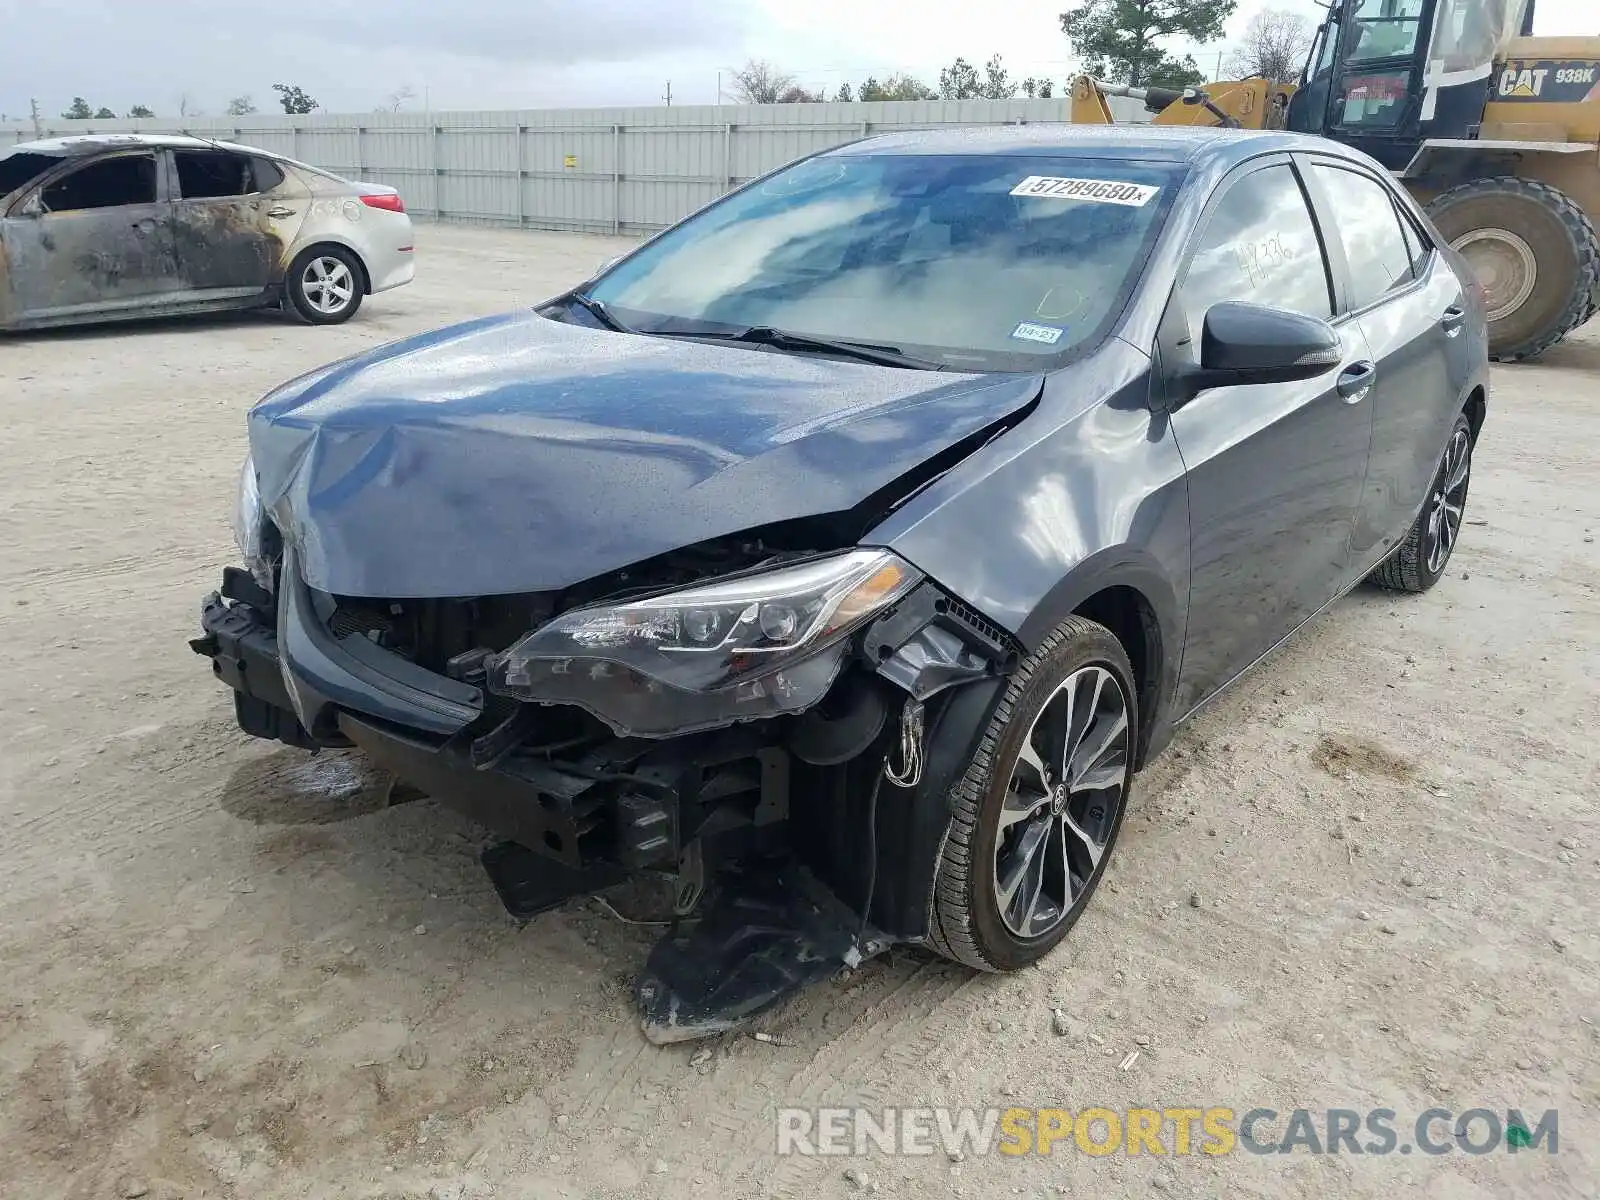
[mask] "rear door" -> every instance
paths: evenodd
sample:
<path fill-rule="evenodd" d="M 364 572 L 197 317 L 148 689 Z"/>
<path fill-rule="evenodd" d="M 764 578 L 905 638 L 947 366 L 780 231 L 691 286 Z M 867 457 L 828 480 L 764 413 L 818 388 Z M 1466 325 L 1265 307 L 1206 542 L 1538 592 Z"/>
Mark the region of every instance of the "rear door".
<path fill-rule="evenodd" d="M 157 304 L 179 288 L 171 231 L 170 209 L 156 152 L 130 149 L 98 157 L 50 176 L 15 204 L 0 228 L 7 256 L 14 321 L 28 323 L 121 314 Z"/>
<path fill-rule="evenodd" d="M 1354 320 L 1336 318 L 1336 294 L 1319 229 L 1295 167 L 1285 154 L 1245 165 L 1223 182 L 1202 221 L 1183 277 L 1164 322 L 1159 350 L 1164 378 L 1197 364 L 1197 348 L 1207 308 L 1221 300 L 1244 300 L 1334 321 L 1344 349 L 1340 368 L 1296 384 L 1215 387 L 1202 391 L 1172 412 L 1172 429 L 1186 465 L 1189 490 L 1192 563 L 1188 629 L 1178 688 L 1177 712 L 1186 713 L 1250 665 L 1339 593 L 1351 578 L 1350 534 L 1361 499 L 1371 435 L 1371 408 L 1362 389 L 1371 366 L 1363 333 Z"/>
<path fill-rule="evenodd" d="M 276 194 L 286 178 L 281 170 L 265 157 L 218 148 L 172 150 L 175 245 L 186 288 L 218 298 L 255 296 L 277 280 L 286 248 L 291 245 L 303 215 L 303 205 L 287 203 Z"/>
<path fill-rule="evenodd" d="M 1353 548 L 1360 567 L 1375 565 L 1404 537 L 1424 500 L 1455 417 L 1461 407 L 1460 387 L 1466 372 L 1453 370 L 1452 357 L 1465 356 L 1467 308 L 1460 281 L 1423 233 L 1403 215 L 1389 184 L 1347 160 L 1309 156 L 1307 177 L 1324 226 L 1332 231 L 1330 249 L 1344 276 L 1344 309 L 1361 327 L 1377 367 L 1372 391 L 1373 439 L 1365 492 L 1353 535 Z"/>

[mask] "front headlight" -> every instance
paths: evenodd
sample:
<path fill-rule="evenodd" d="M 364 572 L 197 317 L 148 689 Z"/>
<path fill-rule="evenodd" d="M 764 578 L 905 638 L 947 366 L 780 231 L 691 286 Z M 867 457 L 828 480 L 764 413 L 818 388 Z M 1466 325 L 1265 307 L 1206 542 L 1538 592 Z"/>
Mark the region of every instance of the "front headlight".
<path fill-rule="evenodd" d="M 248 453 L 241 469 L 233 518 L 233 532 L 243 562 L 258 582 L 270 591 L 272 587 L 271 562 L 266 548 L 264 518 L 252 456 Z"/>
<path fill-rule="evenodd" d="M 579 704 L 624 735 L 663 736 L 803 710 L 818 702 L 830 687 L 844 656 L 848 635 L 905 595 L 922 576 L 887 550 L 857 551 L 622 604 L 571 611 L 529 634 L 487 663 L 490 690 L 526 701 Z"/>

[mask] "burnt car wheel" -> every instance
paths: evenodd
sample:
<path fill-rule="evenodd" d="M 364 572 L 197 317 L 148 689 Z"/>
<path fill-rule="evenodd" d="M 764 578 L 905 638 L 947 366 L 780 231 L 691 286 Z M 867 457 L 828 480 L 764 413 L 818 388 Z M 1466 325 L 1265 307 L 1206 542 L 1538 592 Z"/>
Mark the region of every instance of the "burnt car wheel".
<path fill-rule="evenodd" d="M 1466 414 L 1458 416 L 1421 512 L 1395 553 L 1369 575 L 1369 581 L 1385 589 L 1418 593 L 1428 590 L 1443 576 L 1458 539 L 1463 520 L 1470 479 L 1473 442 L 1470 424 Z"/>
<path fill-rule="evenodd" d="M 1122 821 L 1131 784 L 1138 733 L 1138 713 L 1128 656 L 1109 629 L 1075 616 L 1062 624 L 1016 671 L 955 794 L 953 816 L 936 877 L 932 946 L 941 954 L 975 968 L 992 971 L 1015 970 L 1035 962 L 1059 943 L 1080 915 L 1104 873 Z"/>
<path fill-rule="evenodd" d="M 351 252 L 336 246 L 321 246 L 307 249 L 293 261 L 286 278 L 287 296 L 297 315 L 309 323 L 327 325 L 342 323 L 354 315 L 361 305 L 364 293 L 364 277 L 360 264 Z"/>

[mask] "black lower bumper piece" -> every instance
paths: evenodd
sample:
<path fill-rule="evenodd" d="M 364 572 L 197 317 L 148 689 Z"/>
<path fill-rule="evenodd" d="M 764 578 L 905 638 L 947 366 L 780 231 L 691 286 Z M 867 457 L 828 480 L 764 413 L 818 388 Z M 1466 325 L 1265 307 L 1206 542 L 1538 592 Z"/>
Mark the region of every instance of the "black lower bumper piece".
<path fill-rule="evenodd" d="M 861 918 L 801 867 L 786 863 L 771 873 L 754 869 L 723 881 L 704 916 L 664 936 L 652 949 L 636 988 L 644 1034 L 654 1044 L 668 1044 L 712 1036 L 734 1029 L 807 986 L 828 979 L 842 967 L 853 966 L 887 948 L 890 939 L 871 927 L 862 930 Z"/>
<path fill-rule="evenodd" d="M 571 867 L 513 841 L 504 841 L 486 848 L 480 855 L 480 860 L 505 908 L 517 920 L 526 920 L 556 907 L 577 896 L 591 894 L 624 882 L 630 875 L 624 868 L 602 863 L 580 868 Z"/>

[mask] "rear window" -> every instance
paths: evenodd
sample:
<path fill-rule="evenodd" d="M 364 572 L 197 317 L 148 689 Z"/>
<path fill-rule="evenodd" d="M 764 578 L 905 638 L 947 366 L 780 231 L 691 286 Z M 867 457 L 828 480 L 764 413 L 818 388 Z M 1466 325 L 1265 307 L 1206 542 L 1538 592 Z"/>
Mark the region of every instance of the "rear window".
<path fill-rule="evenodd" d="M 1101 158 L 990 155 L 863 155 L 832 155 L 802 162 L 728 198 L 646 245 L 590 288 L 635 328 L 710 332 L 765 327 L 827 339 L 887 345 L 958 370 L 1039 370 L 1099 342 L 1142 272 L 1151 243 L 1182 181 L 1181 167 Z"/>
<path fill-rule="evenodd" d="M 19 151 L 0 155 L 0 196 L 5 196 L 31 182 L 62 161 L 60 157 Z"/>

